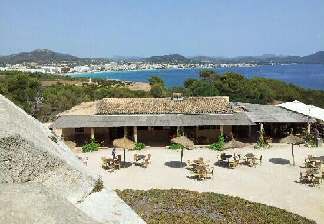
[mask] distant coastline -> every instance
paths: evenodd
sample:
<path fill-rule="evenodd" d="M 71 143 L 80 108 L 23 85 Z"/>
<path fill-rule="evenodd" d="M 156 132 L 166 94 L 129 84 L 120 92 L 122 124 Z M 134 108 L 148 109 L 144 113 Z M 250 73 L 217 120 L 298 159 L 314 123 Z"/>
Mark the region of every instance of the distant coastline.
<path fill-rule="evenodd" d="M 254 67 L 240 67 L 218 68 L 213 68 L 217 73 L 233 72 L 241 74 L 247 78 L 260 77 L 279 80 L 306 88 L 324 90 L 324 64 L 285 64 L 283 65 L 262 65 Z M 199 68 L 175 68 L 171 69 L 166 69 L 135 70 L 123 71 L 101 71 L 90 73 L 70 73 L 67 75 L 73 77 L 93 78 L 107 80 L 119 80 L 135 82 L 147 82 L 149 77 L 155 75 L 161 77 L 165 82 L 167 87 L 183 86 L 184 81 L 188 79 L 199 79 Z"/>

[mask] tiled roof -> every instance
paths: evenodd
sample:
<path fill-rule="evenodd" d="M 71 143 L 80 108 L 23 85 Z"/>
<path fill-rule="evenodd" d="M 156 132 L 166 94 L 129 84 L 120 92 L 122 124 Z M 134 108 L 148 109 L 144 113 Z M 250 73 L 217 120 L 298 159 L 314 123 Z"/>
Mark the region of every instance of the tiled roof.
<path fill-rule="evenodd" d="M 102 100 L 97 103 L 97 114 L 103 115 L 122 114 L 207 114 L 228 114 L 233 112 L 229 101 L 228 97 L 189 97 L 182 100 L 174 100 L 170 98 L 107 98 Z"/>

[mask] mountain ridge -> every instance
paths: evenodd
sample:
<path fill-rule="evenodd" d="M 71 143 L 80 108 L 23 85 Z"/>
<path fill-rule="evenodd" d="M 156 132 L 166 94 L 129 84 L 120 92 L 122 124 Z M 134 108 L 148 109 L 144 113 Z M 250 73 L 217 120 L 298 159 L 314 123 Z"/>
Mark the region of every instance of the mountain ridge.
<path fill-rule="evenodd" d="M 266 54 L 259 56 L 242 56 L 227 58 L 229 57 L 217 57 L 200 55 L 200 56 L 187 57 L 177 53 L 173 54 L 151 56 L 151 57 L 126 57 L 121 56 L 109 58 L 83 58 L 63 53 L 56 52 L 48 49 L 36 49 L 30 52 L 23 52 L 0 57 L 0 64 L 10 64 L 29 63 L 34 62 L 39 64 L 60 63 L 64 62 L 71 63 L 85 63 L 90 62 L 90 63 L 114 61 L 136 62 L 159 63 L 216 63 L 220 64 L 233 63 L 242 63 L 265 64 L 280 63 L 284 64 L 289 63 L 324 64 L 324 51 L 319 51 L 309 55 L 303 56 L 286 56 L 270 54 Z"/>

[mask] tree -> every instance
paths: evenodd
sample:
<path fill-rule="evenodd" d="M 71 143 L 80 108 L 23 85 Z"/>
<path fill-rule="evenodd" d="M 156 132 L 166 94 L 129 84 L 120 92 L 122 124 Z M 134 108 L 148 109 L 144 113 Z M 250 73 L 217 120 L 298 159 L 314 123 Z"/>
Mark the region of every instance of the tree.
<path fill-rule="evenodd" d="M 152 86 L 150 92 L 150 93 L 153 97 L 158 98 L 163 97 L 164 93 L 164 91 L 161 85 L 156 84 Z"/>
<path fill-rule="evenodd" d="M 160 77 L 156 76 L 151 76 L 148 80 L 150 85 L 152 86 L 155 85 L 159 85 L 163 87 L 165 86 L 164 82 Z"/>
<path fill-rule="evenodd" d="M 205 79 L 213 79 L 219 77 L 219 76 L 214 70 L 208 69 L 202 69 L 199 74 L 200 78 Z"/>

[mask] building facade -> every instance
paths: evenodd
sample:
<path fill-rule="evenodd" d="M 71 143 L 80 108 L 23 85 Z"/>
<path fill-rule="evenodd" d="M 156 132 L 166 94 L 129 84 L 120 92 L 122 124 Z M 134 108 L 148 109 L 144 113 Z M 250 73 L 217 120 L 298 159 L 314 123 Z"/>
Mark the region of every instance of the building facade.
<path fill-rule="evenodd" d="M 99 101 L 83 103 L 59 115 L 53 126 L 54 131 L 65 140 L 75 142 L 76 145 L 81 145 L 93 138 L 107 146 L 111 146 L 113 140 L 117 138 L 126 137 L 136 142 L 141 142 L 151 146 L 164 146 L 169 144 L 171 139 L 178 135 L 185 135 L 194 141 L 195 144 L 203 145 L 215 142 L 220 134 L 248 141 L 255 141 L 258 132 L 260 128 L 264 128 L 269 136 L 278 137 L 285 131 L 291 129 L 298 130 L 302 128 L 306 128 L 314 121 L 306 116 L 278 107 L 270 105 L 265 105 L 238 103 L 231 103 L 228 97 L 219 97 L 157 98 L 107 98 Z"/>

